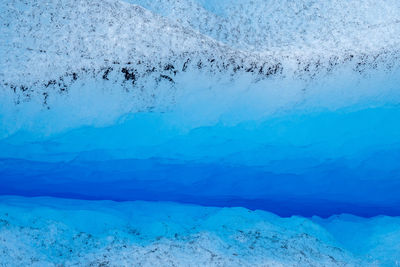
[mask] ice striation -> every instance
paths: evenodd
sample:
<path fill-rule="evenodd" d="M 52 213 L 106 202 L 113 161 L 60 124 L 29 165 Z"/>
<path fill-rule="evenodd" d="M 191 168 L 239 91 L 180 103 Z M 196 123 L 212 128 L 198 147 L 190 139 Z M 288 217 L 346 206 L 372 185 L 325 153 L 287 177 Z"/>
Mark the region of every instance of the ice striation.
<path fill-rule="evenodd" d="M 131 266 L 137 264 L 243 266 L 398 266 L 398 217 L 400 212 L 400 2 L 395 0 L 314 1 L 310 0 L 283 1 L 130 0 L 7 0 L 0 3 L 0 194 L 22 196 L 1 198 L 0 231 L 1 265 Z M 286 217 L 296 215 L 309 217 L 282 218 L 267 212 Z M 111 201 L 133 201 L 119 204 Z M 98 215 L 98 221 L 89 220 Z"/>
<path fill-rule="evenodd" d="M 284 215 L 296 214 L 328 216 L 335 213 L 346 212 L 362 215 L 399 214 L 399 190 L 400 129 L 398 125 L 400 90 L 399 47 L 399 4 L 395 1 L 354 1 L 350 3 L 303 1 L 254 1 L 250 2 L 210 1 L 39 1 L 14 0 L 1 2 L 2 33 L 1 54 L 0 172 L 4 185 L 0 190 L 2 194 L 45 195 L 94 199 L 135 200 L 164 200 L 223 206 L 241 206 L 265 209 Z"/>

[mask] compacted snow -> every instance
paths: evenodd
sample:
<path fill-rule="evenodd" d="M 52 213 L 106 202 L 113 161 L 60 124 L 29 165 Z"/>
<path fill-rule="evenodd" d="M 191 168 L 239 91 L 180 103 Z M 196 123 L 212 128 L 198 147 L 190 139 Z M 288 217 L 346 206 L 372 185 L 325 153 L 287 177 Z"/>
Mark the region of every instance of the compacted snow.
<path fill-rule="evenodd" d="M 134 202 L 88 201 L 46 198 L 1 197 L 0 202 L 0 266 L 7 266 L 395 266 L 399 265 L 400 218 L 382 216 L 368 219 L 346 215 L 334 216 L 328 219 L 294 217 L 282 218 L 268 212 L 257 210 L 253 211 L 242 208 L 225 208 L 205 207 L 163 202 Z"/>

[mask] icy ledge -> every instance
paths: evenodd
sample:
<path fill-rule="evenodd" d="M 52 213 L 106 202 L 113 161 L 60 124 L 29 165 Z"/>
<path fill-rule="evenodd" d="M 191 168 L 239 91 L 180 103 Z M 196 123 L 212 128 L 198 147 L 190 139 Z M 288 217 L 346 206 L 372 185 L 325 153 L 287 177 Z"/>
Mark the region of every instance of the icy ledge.
<path fill-rule="evenodd" d="M 215 208 L 159 202 L 124 202 L 71 200 L 50 198 L 25 198 L 8 196 L 0 198 L 0 266 L 211 266 L 399 266 L 400 250 L 400 217 L 376 217 L 367 219 L 346 215 L 335 216 L 328 219 L 295 217 L 283 218 L 264 211 L 253 211 L 242 208 Z"/>

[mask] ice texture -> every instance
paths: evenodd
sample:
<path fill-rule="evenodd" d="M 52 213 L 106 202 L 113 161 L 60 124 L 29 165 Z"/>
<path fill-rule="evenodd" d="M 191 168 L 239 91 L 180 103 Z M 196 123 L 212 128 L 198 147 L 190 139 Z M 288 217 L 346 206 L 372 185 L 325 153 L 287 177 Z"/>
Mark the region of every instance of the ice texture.
<path fill-rule="evenodd" d="M 1 29 L 0 67 L 0 194 L 64 197 L 86 199 L 172 201 L 217 206 L 240 206 L 267 210 L 282 215 L 327 216 L 345 212 L 363 216 L 400 215 L 400 60 L 400 5 L 398 1 L 224 1 L 68 0 L 40 1 L 9 0 L 0 2 Z"/>
<path fill-rule="evenodd" d="M 350 1 L 280 0 L 0 0 L 0 266 L 400 266 L 400 175 L 400 0 L 354 0 Z"/>
<path fill-rule="evenodd" d="M 0 197 L 0 265 L 5 266 L 250 266 L 398 266 L 400 229 L 400 218 L 389 217 L 363 218 L 347 215 L 336 216 L 326 219 L 315 217 L 309 219 L 298 217 L 282 218 L 270 213 L 258 210 L 253 211 L 242 208 L 216 208 L 160 202 L 127 202 L 67 200 L 68 199 L 4 197 Z"/>

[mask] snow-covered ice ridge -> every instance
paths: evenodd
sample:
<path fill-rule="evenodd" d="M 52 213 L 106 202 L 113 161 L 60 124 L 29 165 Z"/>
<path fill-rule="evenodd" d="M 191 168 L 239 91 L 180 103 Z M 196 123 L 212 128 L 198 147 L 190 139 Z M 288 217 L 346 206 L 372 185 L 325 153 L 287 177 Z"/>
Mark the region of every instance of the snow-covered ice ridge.
<path fill-rule="evenodd" d="M 90 201 L 43 198 L 0 197 L 0 266 L 275 266 L 399 266 L 400 218 L 382 216 L 368 219 L 346 215 L 334 216 L 328 219 L 295 217 L 283 218 L 264 211 L 253 211 L 242 208 L 220 208 L 185 205 L 175 203 L 133 202 L 118 203 L 109 201 Z"/>
<path fill-rule="evenodd" d="M 375 1 L 305 1 L 206 1 L 196 0 L 174 1 L 164 0 L 150 1 L 142 0 L 134 1 L 104 0 L 86 1 L 76 0 L 60 1 L 40 1 L 11 0 L 2 2 L 0 8 L 2 25 L 0 51 L 1 60 L 0 79 L 3 90 L 12 94 L 8 100 L 19 104 L 29 101 L 36 101 L 48 108 L 57 105 L 58 94 L 64 95 L 73 94 L 74 87 L 87 88 L 95 81 L 97 89 L 92 94 L 102 94 L 102 87 L 111 88 L 119 94 L 124 90 L 130 101 L 129 110 L 139 111 L 156 109 L 165 110 L 175 103 L 175 96 L 193 84 L 185 84 L 182 80 L 188 72 L 206 73 L 209 79 L 230 79 L 239 80 L 245 76 L 246 84 L 268 79 L 315 79 L 316 75 L 325 76 L 340 68 L 361 75 L 371 69 L 389 72 L 398 68 L 400 51 L 400 5 L 397 0 Z M 281 85 L 281 91 L 297 91 L 305 88 L 292 88 Z"/>

